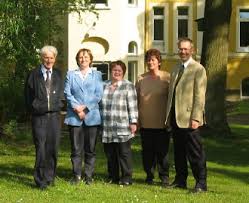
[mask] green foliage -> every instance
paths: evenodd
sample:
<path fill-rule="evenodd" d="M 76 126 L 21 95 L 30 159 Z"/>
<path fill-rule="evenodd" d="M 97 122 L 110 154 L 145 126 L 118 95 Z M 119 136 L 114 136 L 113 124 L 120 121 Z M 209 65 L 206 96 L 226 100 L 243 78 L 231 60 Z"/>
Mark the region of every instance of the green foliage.
<path fill-rule="evenodd" d="M 0 105 L 0 122 L 9 115 L 15 114 L 20 117 L 22 116 L 24 109 L 22 103 L 23 86 L 27 73 L 39 63 L 39 56 L 38 52 L 40 48 L 46 44 L 50 44 L 56 46 L 60 51 L 62 48 L 62 43 L 58 36 L 58 33 L 63 32 L 58 20 L 70 12 L 78 12 L 78 13 L 86 11 L 94 12 L 94 6 L 90 4 L 90 0 L 0 0 L 0 59 L 0 92 L 1 96 Z M 23 111 L 20 115 L 16 113 Z"/>
<path fill-rule="evenodd" d="M 9 121 L 10 122 L 4 124 L 3 127 L 3 134 L 8 138 L 14 139 L 16 138 L 17 128 L 17 124 L 16 120 L 13 120 Z"/>

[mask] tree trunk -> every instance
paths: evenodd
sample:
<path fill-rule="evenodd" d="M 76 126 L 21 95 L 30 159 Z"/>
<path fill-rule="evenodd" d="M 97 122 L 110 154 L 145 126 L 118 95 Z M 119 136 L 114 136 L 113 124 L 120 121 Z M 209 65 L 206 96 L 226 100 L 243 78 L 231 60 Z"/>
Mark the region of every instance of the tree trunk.
<path fill-rule="evenodd" d="M 207 86 L 206 109 L 206 114 L 207 126 L 219 135 L 225 136 L 230 135 L 230 129 L 227 121 L 225 100 L 226 92 L 227 63 L 228 61 L 229 33 L 229 29 L 231 12 L 232 0 L 206 0 L 205 7 L 205 15 L 204 17 L 206 26 L 203 37 L 203 44 L 202 51 L 201 62 L 207 70 L 208 82 Z"/>

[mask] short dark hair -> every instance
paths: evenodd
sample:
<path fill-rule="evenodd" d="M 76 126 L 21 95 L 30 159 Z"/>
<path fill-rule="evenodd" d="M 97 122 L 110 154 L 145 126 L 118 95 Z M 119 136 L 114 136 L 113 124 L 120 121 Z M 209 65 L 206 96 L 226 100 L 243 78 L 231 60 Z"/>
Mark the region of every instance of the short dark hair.
<path fill-rule="evenodd" d="M 191 39 L 187 37 L 183 37 L 178 39 L 178 44 L 177 42 L 178 48 L 182 41 L 183 42 L 189 42 L 191 46 L 191 48 L 194 48 L 194 45 L 192 39 Z"/>
<path fill-rule="evenodd" d="M 78 62 L 79 54 L 83 52 L 84 53 L 85 52 L 89 54 L 91 62 L 90 63 L 91 66 L 93 60 L 93 56 L 91 50 L 89 49 L 83 48 L 81 49 L 77 52 L 77 53 L 75 58 L 78 66 L 80 66 L 80 64 Z"/>
<path fill-rule="evenodd" d="M 124 62 L 120 60 L 116 60 L 118 61 L 114 61 L 110 63 L 110 73 L 114 67 L 118 65 L 122 68 L 123 72 L 123 75 L 125 75 L 126 71 L 126 66 Z"/>

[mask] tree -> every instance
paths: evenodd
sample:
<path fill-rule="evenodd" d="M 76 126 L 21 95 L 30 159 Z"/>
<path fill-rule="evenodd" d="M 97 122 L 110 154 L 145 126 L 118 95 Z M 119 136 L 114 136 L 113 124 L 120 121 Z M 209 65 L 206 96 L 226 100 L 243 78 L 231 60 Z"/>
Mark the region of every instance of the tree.
<path fill-rule="evenodd" d="M 18 117 L 18 112 L 24 112 L 22 95 L 23 91 L 23 85 L 28 71 L 38 64 L 39 56 L 38 50 L 45 44 L 51 44 L 60 49 L 61 40 L 58 37 L 58 33 L 62 31 L 62 30 L 57 19 L 71 12 L 81 12 L 88 11 L 96 13 L 93 5 L 90 0 L 1 0 L 0 3 L 0 81 L 0 93 L 1 97 L 0 102 L 0 122 L 7 116 L 13 115 Z M 12 89 L 15 92 L 11 92 Z"/>
<path fill-rule="evenodd" d="M 205 24 L 205 29 L 203 37 L 203 46 L 202 51 L 201 62 L 207 70 L 208 80 L 207 88 L 206 109 L 206 115 L 207 125 L 213 130 L 220 135 L 230 135 L 230 129 L 227 121 L 225 103 L 226 82 L 227 72 L 228 53 L 229 41 L 229 29 L 231 12 L 232 0 L 206 0 L 205 5 L 205 12 L 204 16 Z"/>

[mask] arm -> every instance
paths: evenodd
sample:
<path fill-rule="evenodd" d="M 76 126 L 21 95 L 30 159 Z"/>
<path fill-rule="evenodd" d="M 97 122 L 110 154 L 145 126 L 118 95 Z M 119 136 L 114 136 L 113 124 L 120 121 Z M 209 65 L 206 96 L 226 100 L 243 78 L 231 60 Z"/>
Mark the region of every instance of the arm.
<path fill-rule="evenodd" d="M 130 126 L 131 132 L 133 135 L 137 129 L 138 115 L 137 101 L 137 97 L 136 90 L 133 84 L 129 84 L 128 87 L 128 92 L 126 100 L 127 100 L 128 112 Z"/>
<path fill-rule="evenodd" d="M 69 71 L 67 74 L 65 79 L 64 90 L 65 100 L 66 98 L 67 103 L 71 108 L 75 109 L 79 106 L 80 106 L 79 102 L 77 101 L 71 91 L 71 84 L 72 86 L 71 82 L 72 72 Z"/>
<path fill-rule="evenodd" d="M 205 101 L 205 97 L 207 81 L 206 72 L 204 68 L 201 68 L 196 72 L 194 84 L 194 93 L 193 91 L 194 96 L 193 107 L 191 119 L 192 120 L 191 124 L 190 124 L 193 129 L 195 129 L 199 127 L 199 120 L 200 122 L 203 116 Z"/>

